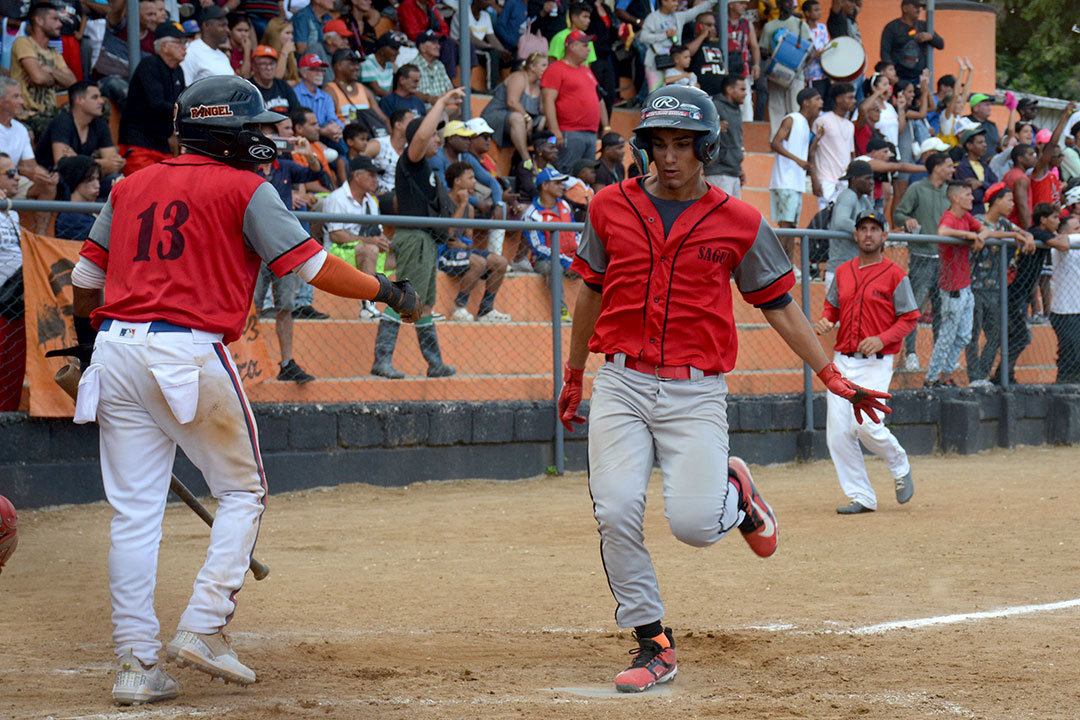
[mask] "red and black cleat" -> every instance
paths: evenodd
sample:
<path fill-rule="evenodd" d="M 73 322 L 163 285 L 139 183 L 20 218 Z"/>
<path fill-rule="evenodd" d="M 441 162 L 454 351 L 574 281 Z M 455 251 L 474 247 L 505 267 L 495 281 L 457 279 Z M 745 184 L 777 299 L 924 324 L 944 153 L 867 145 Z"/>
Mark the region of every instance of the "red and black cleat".
<path fill-rule="evenodd" d="M 745 518 L 739 526 L 740 531 L 754 553 L 761 557 L 769 557 L 776 551 L 778 544 L 778 527 L 775 515 L 769 504 L 758 494 L 748 467 L 744 461 L 737 457 L 730 457 L 729 462 L 729 481 L 739 490 L 739 509 L 745 512 Z"/>
<path fill-rule="evenodd" d="M 658 683 L 664 683 L 673 680 L 677 672 L 676 653 L 671 628 L 666 628 L 663 632 L 671 646 L 665 648 L 653 639 L 636 637 L 640 647 L 629 652 L 636 656 L 630 667 L 619 674 L 615 679 L 616 689 L 620 692 L 643 692 Z"/>

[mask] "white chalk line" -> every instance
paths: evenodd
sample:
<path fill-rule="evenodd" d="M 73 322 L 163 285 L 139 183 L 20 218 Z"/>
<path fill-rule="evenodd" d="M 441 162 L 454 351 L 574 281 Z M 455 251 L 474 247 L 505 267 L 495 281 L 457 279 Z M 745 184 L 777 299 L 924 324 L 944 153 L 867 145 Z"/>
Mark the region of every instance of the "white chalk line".
<path fill-rule="evenodd" d="M 1007 607 L 993 610 L 887 622 L 855 628 L 839 632 L 847 634 L 860 635 L 880 634 L 898 629 L 917 629 L 927 627 L 1001 618 L 1062 610 L 1080 606 L 1080 598 L 1070 600 L 1047 603 Z"/>

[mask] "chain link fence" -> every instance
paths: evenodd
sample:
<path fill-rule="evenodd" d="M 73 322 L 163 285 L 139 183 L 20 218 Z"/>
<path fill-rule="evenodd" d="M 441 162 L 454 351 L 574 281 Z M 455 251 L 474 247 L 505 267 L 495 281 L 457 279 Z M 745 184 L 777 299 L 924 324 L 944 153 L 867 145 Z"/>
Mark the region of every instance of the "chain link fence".
<path fill-rule="evenodd" d="M 557 245 L 559 232 L 578 232 L 580 224 L 471 221 L 473 255 L 459 265 L 440 261 L 434 320 L 429 326 L 403 326 L 360 301 L 338 298 L 310 288 L 302 288 L 291 312 L 275 310 L 272 290 L 256 313 L 271 371 L 248 390 L 254 402 L 327 403 L 331 402 L 551 400 L 557 392 L 570 341 L 570 315 L 583 281 L 567 275 L 551 286 L 550 264 L 530 260 L 525 233 L 538 230 Z M 989 240 L 987 248 L 972 259 L 979 281 L 975 286 L 971 341 L 960 353 L 956 366 L 943 371 L 941 378 L 962 386 L 995 382 L 1033 384 L 1080 381 L 1080 253 L 1053 252 L 1041 245 L 1037 260 L 1021 260 L 1011 245 Z M 737 367 L 726 379 L 733 396 L 809 392 L 822 390 L 799 358 L 784 344 L 759 311 L 744 302 L 733 288 L 739 347 Z M 936 342 L 933 290 L 909 344 L 897 355 L 893 389 L 922 388 Z M 0 384 L 7 389 L 8 406 L 19 407 L 23 358 L 21 300 L 16 292 L 0 312 Z M 389 235 L 409 225 L 424 224 L 428 230 L 455 235 L 463 232 L 462 222 L 448 219 L 362 216 L 364 222 L 381 222 Z M 827 286 L 817 278 L 797 285 L 792 294 L 811 320 L 820 318 Z M 945 240 L 929 236 L 892 235 L 885 255 L 910 271 L 910 247 Z M 1038 269 L 1030 294 L 1013 294 L 1019 267 Z M 318 238 L 323 223 L 357 217 L 301 212 Z M 393 379 L 372 372 L 378 349 L 401 378 Z M 305 373 L 304 383 L 288 377 L 280 364 L 292 360 Z M 778 234 L 828 239 L 830 231 L 778 230 Z M 997 371 L 1003 349 L 1016 364 L 1002 381 Z M 802 278 L 811 277 L 810 244 L 803 239 Z M 375 268 L 394 275 L 393 254 L 376 257 Z M 603 359 L 594 355 L 587 370 L 587 387 Z M 453 374 L 429 378 L 441 364 L 454 368 Z M 822 336 L 823 345 L 830 351 L 835 335 Z"/>
<path fill-rule="evenodd" d="M 21 268 L 16 268 L 6 277 L 0 277 L 0 412 L 15 411 L 25 406 L 23 395 L 24 375 L 26 356 L 25 310 L 23 298 L 23 285 Z"/>

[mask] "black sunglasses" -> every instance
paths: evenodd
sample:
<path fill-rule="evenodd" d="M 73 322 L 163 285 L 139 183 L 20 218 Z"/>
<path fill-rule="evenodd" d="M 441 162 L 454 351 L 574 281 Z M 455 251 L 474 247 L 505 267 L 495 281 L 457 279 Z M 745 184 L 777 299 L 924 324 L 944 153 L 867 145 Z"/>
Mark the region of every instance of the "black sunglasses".
<path fill-rule="evenodd" d="M 5 171 L 4 174 L 9 178 L 16 178 L 19 174 L 19 170 L 12 168 Z"/>

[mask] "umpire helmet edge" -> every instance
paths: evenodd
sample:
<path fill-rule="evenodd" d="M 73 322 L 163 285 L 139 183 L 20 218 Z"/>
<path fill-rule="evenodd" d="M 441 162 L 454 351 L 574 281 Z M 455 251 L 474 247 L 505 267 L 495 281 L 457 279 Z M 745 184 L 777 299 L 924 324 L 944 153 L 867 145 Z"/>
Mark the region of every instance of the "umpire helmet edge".
<path fill-rule="evenodd" d="M 250 81 L 234 76 L 215 76 L 196 81 L 180 94 L 174 107 L 174 126 L 180 145 L 195 153 L 227 161 L 259 164 L 271 161 L 278 154 L 275 144 L 261 132 L 260 125 L 280 122 L 286 116 L 266 110 L 262 95 Z"/>
<path fill-rule="evenodd" d="M 630 141 L 635 160 L 643 173 L 647 171 L 647 166 L 652 160 L 650 137 L 653 129 L 668 128 L 689 130 L 699 133 L 694 144 L 694 152 L 698 160 L 707 165 L 714 161 L 718 155 L 720 127 L 718 112 L 710 96 L 698 88 L 682 86 L 668 86 L 657 89 L 647 97 L 641 115 L 641 120 Z"/>

